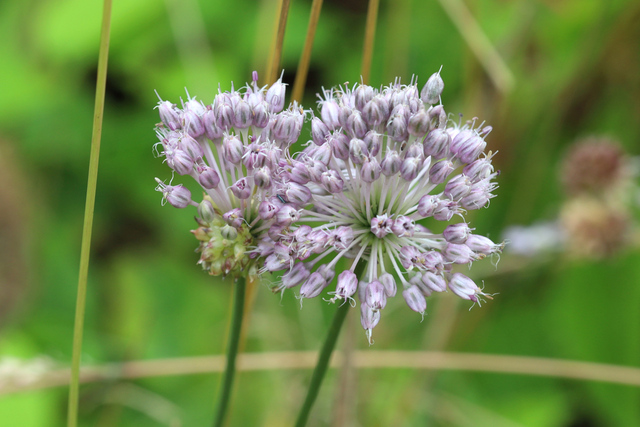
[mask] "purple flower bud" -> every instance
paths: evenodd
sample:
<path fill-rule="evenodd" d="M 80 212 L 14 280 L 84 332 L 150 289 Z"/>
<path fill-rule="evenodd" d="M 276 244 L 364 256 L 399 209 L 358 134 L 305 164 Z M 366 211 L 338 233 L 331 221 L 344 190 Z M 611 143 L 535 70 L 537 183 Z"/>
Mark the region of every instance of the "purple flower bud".
<path fill-rule="evenodd" d="M 349 144 L 350 140 L 346 135 L 340 132 L 334 132 L 328 139 L 328 143 L 330 144 L 333 155 L 335 157 L 342 160 L 347 160 L 349 157 Z"/>
<path fill-rule="evenodd" d="M 157 179 L 156 179 L 159 184 L 158 191 L 162 191 L 164 199 L 172 206 L 178 208 L 184 208 L 191 203 L 191 194 L 189 190 L 182 185 L 172 186 L 165 186 Z"/>
<path fill-rule="evenodd" d="M 223 214 L 223 220 L 228 224 L 238 229 L 244 222 L 244 220 L 241 209 L 235 208 Z"/>
<path fill-rule="evenodd" d="M 223 130 L 217 125 L 215 115 L 212 109 L 208 108 L 205 112 L 202 119 L 205 132 L 206 136 L 211 140 L 215 140 L 223 136 Z"/>
<path fill-rule="evenodd" d="M 328 100 L 321 102 L 321 116 L 324 123 L 332 130 L 340 126 L 339 118 L 340 108 L 337 103 L 334 99 L 328 99 Z"/>
<path fill-rule="evenodd" d="M 322 178 L 322 174 L 328 170 L 326 165 L 318 161 L 308 158 L 306 161 L 307 170 L 309 175 L 310 180 L 317 183 L 320 183 Z"/>
<path fill-rule="evenodd" d="M 385 237 L 388 234 L 392 232 L 392 228 L 394 223 L 393 219 L 384 214 L 385 215 L 380 215 L 376 217 L 371 220 L 371 228 L 370 226 L 371 231 L 376 237 L 381 238 Z"/>
<path fill-rule="evenodd" d="M 322 185 L 328 192 L 333 194 L 342 192 L 344 183 L 342 179 L 335 170 L 329 170 L 322 173 L 321 177 L 321 181 Z"/>
<path fill-rule="evenodd" d="M 375 94 L 373 88 L 367 85 L 359 85 L 356 89 L 354 94 L 355 100 L 355 107 L 362 111 L 367 103 L 372 100 Z"/>
<path fill-rule="evenodd" d="M 307 237 L 312 243 L 313 247 L 313 253 L 320 253 L 324 252 L 326 246 L 329 240 L 329 234 L 324 230 L 320 229 L 316 229 L 309 233 Z"/>
<path fill-rule="evenodd" d="M 405 158 L 402 162 L 400 169 L 400 176 L 407 181 L 412 181 L 417 177 L 419 170 L 422 165 L 422 159 L 418 157 L 412 157 L 408 158 Z"/>
<path fill-rule="evenodd" d="M 480 188 L 472 188 L 469 194 L 460 200 L 460 204 L 467 210 L 474 210 L 479 209 L 487 205 L 490 199 L 495 196 L 487 191 L 486 189 Z"/>
<path fill-rule="evenodd" d="M 300 298 L 313 298 L 319 295 L 322 291 L 327 285 L 327 283 L 320 273 L 314 271 L 309 277 L 302 285 L 300 291 Z"/>
<path fill-rule="evenodd" d="M 447 241 L 451 243 L 462 244 L 468 239 L 472 231 L 466 223 L 460 223 L 456 224 L 448 225 L 443 232 L 443 236 Z"/>
<path fill-rule="evenodd" d="M 490 177 L 494 170 L 490 157 L 485 157 L 476 160 L 468 165 L 463 169 L 463 173 L 475 182 L 478 182 L 482 180 Z"/>
<path fill-rule="evenodd" d="M 217 188 L 220 181 L 220 178 L 217 172 L 212 168 L 208 166 L 199 166 L 198 169 L 199 177 L 198 175 L 198 180 L 201 186 L 206 189 L 212 189 Z"/>
<path fill-rule="evenodd" d="M 306 165 L 302 162 L 296 161 L 292 169 L 291 168 L 291 173 L 290 177 L 293 182 L 303 185 L 308 183 L 310 179 L 309 172 Z"/>
<path fill-rule="evenodd" d="M 428 104 L 435 104 L 439 102 L 441 94 L 444 88 L 444 83 L 438 72 L 433 74 L 428 80 L 421 92 L 420 96 L 422 101 Z"/>
<path fill-rule="evenodd" d="M 368 150 L 366 145 L 364 141 L 357 138 L 352 138 L 349 144 L 349 151 L 350 157 L 353 162 L 358 165 L 363 164 L 366 159 L 368 154 Z"/>
<path fill-rule="evenodd" d="M 267 127 L 270 118 L 268 109 L 269 109 L 267 102 L 260 102 L 252 107 L 252 114 L 253 116 L 252 125 L 259 129 L 263 129 Z"/>
<path fill-rule="evenodd" d="M 445 199 L 444 200 L 440 199 L 433 215 L 434 218 L 439 221 L 450 221 L 455 214 L 460 214 L 461 210 L 457 202 L 451 200 Z"/>
<path fill-rule="evenodd" d="M 300 217 L 300 212 L 293 205 L 289 204 L 284 204 L 278 211 L 276 215 L 276 220 L 278 224 L 284 226 L 288 226 L 294 222 L 298 221 Z"/>
<path fill-rule="evenodd" d="M 376 127 L 385 121 L 384 111 L 381 111 L 380 104 L 374 100 L 367 102 L 362 110 L 362 116 L 365 121 L 370 127 L 374 128 Z"/>
<path fill-rule="evenodd" d="M 425 156 L 430 156 L 437 160 L 447 156 L 449 152 L 449 148 L 451 144 L 451 137 L 444 129 L 433 129 L 426 137 L 423 143 L 423 152 Z"/>
<path fill-rule="evenodd" d="M 408 146 L 409 147 L 405 149 L 405 158 L 416 158 L 422 160 L 423 158 L 423 150 L 421 145 L 416 143 L 417 144 L 412 144 Z"/>
<path fill-rule="evenodd" d="M 373 310 L 365 304 L 361 304 L 361 324 L 366 333 L 370 345 L 373 342 L 371 338 L 372 333 L 372 329 L 379 323 L 381 315 L 379 310 Z"/>
<path fill-rule="evenodd" d="M 228 99 L 228 96 L 225 97 L 226 94 L 221 94 L 216 97 L 216 101 L 221 100 L 215 104 L 214 113 L 216 117 L 216 121 L 217 125 L 223 132 L 229 130 L 233 126 L 234 114 L 233 108 Z"/>
<path fill-rule="evenodd" d="M 324 264 L 319 267 L 317 271 L 325 280 L 327 284 L 330 284 L 333 280 L 335 276 L 335 270 L 327 264 Z"/>
<path fill-rule="evenodd" d="M 240 129 L 246 129 L 251 126 L 252 122 L 252 112 L 251 108 L 249 104 L 243 100 L 240 100 L 234 109 L 234 118 L 233 123 L 235 128 Z"/>
<path fill-rule="evenodd" d="M 282 276 L 282 283 L 285 288 L 289 289 L 299 285 L 308 279 L 311 273 L 305 266 L 303 263 L 296 263 L 291 270 Z"/>
<path fill-rule="evenodd" d="M 456 155 L 461 162 L 466 163 L 471 163 L 483 152 L 486 146 L 486 143 L 483 138 L 479 136 L 472 130 L 462 130 L 454 137 L 450 147 L 451 152 Z"/>
<path fill-rule="evenodd" d="M 420 254 L 418 250 L 413 246 L 403 246 L 400 251 L 400 260 L 402 264 L 405 269 L 410 270 L 414 267 L 414 264 L 417 258 Z"/>
<path fill-rule="evenodd" d="M 275 223 L 270 226 L 268 231 L 267 233 L 270 238 L 275 241 L 281 240 L 283 236 L 283 232 L 287 227 L 277 223 Z"/>
<path fill-rule="evenodd" d="M 318 161 L 325 165 L 328 165 L 332 157 L 332 152 L 330 144 L 324 144 L 320 146 L 314 151 L 313 158 Z"/>
<path fill-rule="evenodd" d="M 358 110 L 353 110 L 348 118 L 345 126 L 345 130 L 353 137 L 359 138 L 363 138 L 368 130 L 367 125 Z"/>
<path fill-rule="evenodd" d="M 453 200 L 458 200 L 466 196 L 471 190 L 471 183 L 469 179 L 465 175 L 461 174 L 451 179 L 446 185 L 444 190 L 444 194 L 448 197 Z"/>
<path fill-rule="evenodd" d="M 447 261 L 457 264 L 467 264 L 479 258 L 477 256 L 468 246 L 462 244 L 448 243 L 444 251 L 443 250 L 443 255 Z"/>
<path fill-rule="evenodd" d="M 327 140 L 330 134 L 329 129 L 326 124 L 322 122 L 318 117 L 314 117 L 311 124 L 312 134 L 312 138 L 314 143 L 319 146 L 323 145 Z"/>
<path fill-rule="evenodd" d="M 380 165 L 375 157 L 370 157 L 363 162 L 361 170 L 361 177 L 364 182 L 371 183 L 377 180 L 380 176 L 381 170 L 382 170 Z"/>
<path fill-rule="evenodd" d="M 405 237 L 403 236 L 410 237 L 414 235 L 415 229 L 415 223 L 409 217 L 403 216 L 398 216 L 394 221 L 392 227 L 391 225 L 391 230 L 396 236 L 401 237 Z"/>
<path fill-rule="evenodd" d="M 460 273 L 454 273 L 448 283 L 449 289 L 462 299 L 471 300 L 475 302 L 477 301 L 477 294 L 481 294 L 481 291 L 472 279 Z"/>
<path fill-rule="evenodd" d="M 159 116 L 162 122 L 171 130 L 176 130 L 181 128 L 181 121 L 179 112 L 176 108 L 175 105 L 168 101 L 162 101 L 158 103 Z"/>
<path fill-rule="evenodd" d="M 260 218 L 264 220 L 268 220 L 274 217 L 278 211 L 279 207 L 272 203 L 266 200 L 265 200 L 260 203 L 258 210 L 258 214 Z"/>
<path fill-rule="evenodd" d="M 262 189 L 267 188 L 271 185 L 271 170 L 265 166 L 258 169 L 254 172 L 254 182 L 257 187 Z"/>
<path fill-rule="evenodd" d="M 421 216 L 425 217 L 429 217 L 433 215 L 438 207 L 440 201 L 439 197 L 435 195 L 430 195 L 428 194 L 423 196 L 420 200 L 418 204 L 418 212 Z"/>
<path fill-rule="evenodd" d="M 427 111 L 422 109 L 415 114 L 409 119 L 408 130 L 411 135 L 417 138 L 422 138 L 429 132 L 431 124 L 431 118 Z"/>
<path fill-rule="evenodd" d="M 196 138 L 204 134 L 205 130 L 204 125 L 200 117 L 193 111 L 188 110 L 184 112 L 183 117 L 184 125 L 184 129 L 187 134 L 194 138 Z"/>
<path fill-rule="evenodd" d="M 465 245 L 469 247 L 473 252 L 487 256 L 492 254 L 501 252 L 504 244 L 496 244 L 488 238 L 483 236 L 477 235 L 470 235 L 468 239 L 465 241 Z"/>
<path fill-rule="evenodd" d="M 285 101 L 286 88 L 286 84 L 282 83 L 282 75 L 268 90 L 266 96 L 266 102 L 270 105 L 272 113 L 278 113 L 282 111 L 284 107 Z"/>
<path fill-rule="evenodd" d="M 427 271 L 422 274 L 421 280 L 423 285 L 427 287 L 430 290 L 428 291 L 443 292 L 446 290 L 446 282 L 442 274 L 437 274 L 430 271 Z"/>
<path fill-rule="evenodd" d="M 429 178 L 432 183 L 436 184 L 440 184 L 446 181 L 447 177 L 455 170 L 454 164 L 450 160 L 445 158 L 432 166 L 429 172 Z"/>
<path fill-rule="evenodd" d="M 346 299 L 351 297 L 356 292 L 358 284 L 358 280 L 355 274 L 349 270 L 346 270 L 339 274 L 336 287 L 335 293 L 335 297 L 339 299 Z"/>
<path fill-rule="evenodd" d="M 190 174 L 193 169 L 194 163 L 193 159 L 183 150 L 179 149 L 175 149 L 172 156 L 167 155 L 167 162 L 172 169 L 181 175 L 186 175 Z"/>
<path fill-rule="evenodd" d="M 402 162 L 397 152 L 393 150 L 389 150 L 386 154 L 381 164 L 382 172 L 386 177 L 391 176 L 397 173 L 400 169 Z"/>
<path fill-rule="evenodd" d="M 285 196 L 289 202 L 298 206 L 302 207 L 306 205 L 310 202 L 312 195 L 310 190 L 306 186 L 299 184 L 295 182 L 291 182 L 286 185 Z"/>
<path fill-rule="evenodd" d="M 239 199 L 248 199 L 251 195 L 252 189 L 246 177 L 240 179 L 234 184 L 230 188 L 231 192 Z"/>
<path fill-rule="evenodd" d="M 186 152 L 189 157 L 195 162 L 196 161 L 203 156 L 203 151 L 201 146 L 194 138 L 187 134 L 184 134 L 180 141 L 179 147 Z"/>
<path fill-rule="evenodd" d="M 241 140 L 237 136 L 233 135 L 225 135 L 223 140 L 222 149 L 223 155 L 226 160 L 236 165 L 240 163 L 244 154 L 244 146 Z"/>
<path fill-rule="evenodd" d="M 408 123 L 406 115 L 406 111 L 403 105 L 397 105 L 394 109 L 389 120 L 386 125 L 388 134 L 391 139 L 397 142 L 401 142 L 407 140 L 409 135 L 408 130 Z"/>
<path fill-rule="evenodd" d="M 380 283 L 383 285 L 385 293 L 387 297 L 394 297 L 397 291 L 396 282 L 393 276 L 388 273 L 383 273 L 379 278 Z"/>
<path fill-rule="evenodd" d="M 410 309 L 423 315 L 427 306 L 426 300 L 424 296 L 416 285 L 412 285 L 403 291 L 403 296 L 406 302 Z"/>
<path fill-rule="evenodd" d="M 366 287 L 365 292 L 365 302 L 371 309 L 375 310 L 379 310 L 383 309 L 386 305 L 387 297 L 384 286 L 377 280 L 375 280 Z"/>
<path fill-rule="evenodd" d="M 375 131 L 368 131 L 363 140 L 367 149 L 369 156 L 376 156 L 380 150 L 382 143 L 383 136 Z"/>
<path fill-rule="evenodd" d="M 264 266 L 268 271 L 272 272 L 284 270 L 290 266 L 290 261 L 287 259 L 282 258 L 282 257 L 275 253 L 274 253 L 266 257 Z"/>

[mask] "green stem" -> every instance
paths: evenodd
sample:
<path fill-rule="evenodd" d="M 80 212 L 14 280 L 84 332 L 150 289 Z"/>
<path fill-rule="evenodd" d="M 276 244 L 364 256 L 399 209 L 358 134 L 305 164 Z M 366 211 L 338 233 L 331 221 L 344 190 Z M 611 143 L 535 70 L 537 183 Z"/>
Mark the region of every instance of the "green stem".
<path fill-rule="evenodd" d="M 246 282 L 246 278 L 240 278 L 235 281 L 233 312 L 228 338 L 228 343 L 226 365 L 220 392 L 214 424 L 215 427 L 222 427 L 224 423 L 225 417 L 230 399 L 234 379 L 236 360 L 239 346 L 244 308 Z"/>
<path fill-rule="evenodd" d="M 379 0 L 369 0 L 369 2 L 366 20 L 365 33 L 363 48 L 362 68 L 361 72 L 363 84 L 369 84 L 372 61 L 373 54 L 373 50 L 379 4 Z"/>
<path fill-rule="evenodd" d="M 307 423 L 310 412 L 316 399 L 321 385 L 327 370 L 331 356 L 335 347 L 340 331 L 350 307 L 350 303 L 346 302 L 339 305 L 335 314 L 333 320 L 322 348 L 315 368 L 312 376 L 311 381 L 305 401 L 301 409 L 296 423 L 296 427 L 304 427 Z"/>
<path fill-rule="evenodd" d="M 80 363 L 82 348 L 84 320 L 86 301 L 88 271 L 91 239 L 95 202 L 100 147 L 104 106 L 109 44 L 111 15 L 111 0 L 104 0 L 96 87 L 93 127 L 84 218 L 79 273 L 78 286 L 74 327 L 72 358 L 67 421 L 68 427 L 77 427 L 79 389 Z"/>

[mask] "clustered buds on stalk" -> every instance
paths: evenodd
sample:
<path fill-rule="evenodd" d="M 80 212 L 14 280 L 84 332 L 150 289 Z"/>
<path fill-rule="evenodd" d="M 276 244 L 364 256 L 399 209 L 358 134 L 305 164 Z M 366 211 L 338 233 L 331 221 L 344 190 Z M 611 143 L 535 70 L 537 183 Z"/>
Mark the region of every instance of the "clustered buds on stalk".
<path fill-rule="evenodd" d="M 306 149 L 292 157 L 287 148 L 297 140 L 306 114 L 295 104 L 283 111 L 284 87 L 280 80 L 266 92 L 255 83 L 243 92 L 220 93 L 209 107 L 190 99 L 180 110 L 165 101 L 158 106 L 163 124 L 157 131 L 169 166 L 180 175 L 192 175 L 206 191 L 205 199 L 200 205 L 200 228 L 194 232 L 201 243 L 201 264 L 214 274 L 242 274 L 250 267 L 262 272 L 282 272 L 282 279 L 276 291 L 299 287 L 298 299 L 317 297 L 336 280 L 330 301 L 355 304 L 355 297 L 360 301 L 361 322 L 369 339 L 389 299 L 396 295 L 401 285 L 403 297 L 411 310 L 424 314 L 428 295 L 450 289 L 459 297 L 479 303 L 488 296 L 468 277 L 453 270 L 454 264 L 467 264 L 500 253 L 504 246 L 474 233 L 463 217 L 466 211 L 487 207 L 496 187 L 491 152 L 483 154 L 491 127 L 477 126 L 475 119 L 464 124 L 451 122 L 439 101 L 444 85 L 438 71 L 420 91 L 415 80 L 406 86 L 397 81 L 379 90 L 364 84 L 325 90 L 319 102 L 319 115 L 311 118 L 311 138 Z M 182 189 L 160 184 L 166 200 L 177 208 L 196 203 Z M 336 272 L 337 263 L 344 258 L 352 259 L 350 269 Z M 455 217 L 461 221 L 449 224 Z"/>

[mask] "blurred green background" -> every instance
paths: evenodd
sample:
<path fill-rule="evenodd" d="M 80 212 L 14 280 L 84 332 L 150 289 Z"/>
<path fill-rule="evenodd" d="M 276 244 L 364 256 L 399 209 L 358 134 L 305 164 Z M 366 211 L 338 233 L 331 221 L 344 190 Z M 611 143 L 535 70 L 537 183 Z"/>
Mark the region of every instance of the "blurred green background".
<path fill-rule="evenodd" d="M 275 1 L 128 0 L 114 2 L 111 45 L 83 353 L 84 364 L 222 354 L 230 300 L 230 283 L 209 276 L 196 266 L 193 209 L 162 208 L 153 177 L 170 178 L 169 168 L 153 155 L 156 94 L 175 102 L 188 93 L 209 104 L 219 87 L 242 86 L 255 68 L 264 76 L 276 7 Z M 500 171 L 498 197 L 470 218 L 478 232 L 499 241 L 508 226 L 556 219 L 564 197 L 558 181 L 558 168 L 567 147 L 579 138 L 593 134 L 613 137 L 632 156 L 640 151 L 640 3 L 634 0 L 467 0 L 465 4 L 505 63 L 505 70 L 487 54 L 470 49 L 483 39 L 449 1 L 381 1 L 371 81 L 376 86 L 418 75 L 422 83 L 443 65 L 443 102 L 447 111 L 485 120 L 494 127 L 487 148 L 499 152 L 493 162 Z M 7 356 L 28 360 L 44 356 L 58 369 L 69 365 L 93 109 L 102 2 L 81 0 L 31 1 L 4 0 L 0 6 L 0 257 L 0 389 L 8 374 Z M 399 297 L 391 300 L 374 332 L 374 350 L 435 350 L 535 356 L 640 366 L 640 251 L 631 244 L 603 260 L 577 259 L 561 251 L 550 258 L 516 259 L 506 253 L 496 271 L 487 259 L 471 271 L 496 299 L 470 311 L 450 294 L 432 296 L 424 323 Z M 557 378 L 458 371 L 431 372 L 407 369 L 360 369 L 347 379 L 340 370 L 330 371 L 312 417 L 314 426 L 640 426 L 640 388 Z M 201 426 L 210 424 L 220 376 L 204 374 L 94 383 L 81 387 L 80 422 L 82 426 Z M 311 108 L 321 87 L 359 80 L 366 1 L 325 1 L 316 38 L 304 105 Z M 301 311 L 292 291 L 282 298 L 259 287 L 244 350 L 251 352 L 318 349 L 334 308 L 319 299 L 306 302 Z M 307 369 L 239 373 L 230 422 L 235 427 L 292 425 L 311 372 Z M 0 426 L 61 426 L 66 420 L 67 388 L 59 388 L 0 395 Z M 282 61 L 287 83 L 292 84 L 306 31 L 311 1 L 292 1 Z M 341 343 L 361 350 L 369 348 L 354 310 Z"/>

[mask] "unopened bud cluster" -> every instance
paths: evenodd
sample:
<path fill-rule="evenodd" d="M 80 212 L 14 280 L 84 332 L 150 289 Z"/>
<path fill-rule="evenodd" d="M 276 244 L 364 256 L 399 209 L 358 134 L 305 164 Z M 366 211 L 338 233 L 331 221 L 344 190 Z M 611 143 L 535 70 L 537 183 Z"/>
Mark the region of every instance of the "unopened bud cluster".
<path fill-rule="evenodd" d="M 488 206 L 496 186 L 491 152 L 484 153 L 491 128 L 472 121 L 461 123 L 450 120 L 440 101 L 444 83 L 439 73 L 432 75 L 421 89 L 414 80 L 406 86 L 397 81 L 381 89 L 362 84 L 325 90 L 319 102 L 319 114 L 311 118 L 311 139 L 303 152 L 289 156 L 289 146 L 298 139 L 306 113 L 295 104 L 284 112 L 284 85 L 279 81 L 268 90 L 257 87 L 257 78 L 241 92 L 219 93 L 210 106 L 190 98 L 181 109 L 164 100 L 158 105 L 162 122 L 157 131 L 167 164 L 179 175 L 190 175 L 205 191 L 203 202 L 195 203 L 185 186 L 158 184 L 165 200 L 175 207 L 198 206 L 200 227 L 193 232 L 200 242 L 201 264 L 213 274 L 257 274 L 265 272 L 283 272 L 277 290 L 296 288 L 300 300 L 319 296 L 335 281 L 330 301 L 355 304 L 355 297 L 360 301 L 361 322 L 371 343 L 371 331 L 377 324 L 389 298 L 401 293 L 409 308 L 424 315 L 428 295 L 449 290 L 466 300 L 479 304 L 486 295 L 471 278 L 452 269 L 456 265 L 466 265 L 501 252 L 503 245 L 475 233 L 464 218 L 465 212 Z M 339 260 L 351 259 L 348 270 L 335 271 Z"/>

